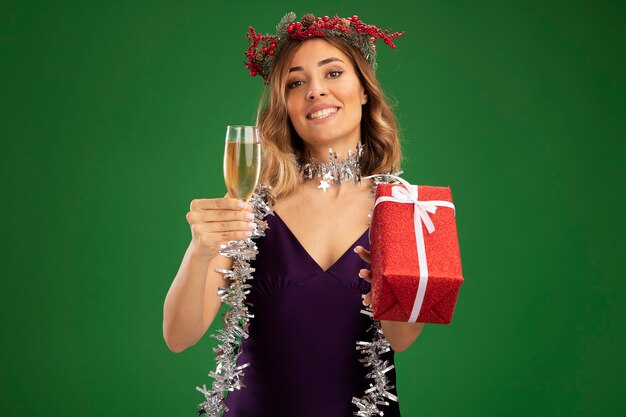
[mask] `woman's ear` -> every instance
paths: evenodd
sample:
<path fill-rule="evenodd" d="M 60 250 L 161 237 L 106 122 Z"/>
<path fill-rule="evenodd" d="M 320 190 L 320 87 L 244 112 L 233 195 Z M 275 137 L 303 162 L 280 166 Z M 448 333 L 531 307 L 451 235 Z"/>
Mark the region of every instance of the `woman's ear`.
<path fill-rule="evenodd" d="M 361 104 L 364 105 L 367 103 L 368 99 L 368 97 L 366 93 L 363 93 L 361 99 Z"/>

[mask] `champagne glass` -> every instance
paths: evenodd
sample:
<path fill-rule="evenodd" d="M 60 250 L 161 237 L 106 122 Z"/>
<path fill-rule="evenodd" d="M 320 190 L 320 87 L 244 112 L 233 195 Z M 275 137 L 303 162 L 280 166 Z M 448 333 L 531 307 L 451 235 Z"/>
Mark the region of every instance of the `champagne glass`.
<path fill-rule="evenodd" d="M 257 185 L 260 173 L 261 153 L 261 148 L 260 133 L 258 127 L 254 126 L 227 125 L 223 168 L 225 183 L 229 196 L 235 198 L 248 201 L 252 195 Z"/>

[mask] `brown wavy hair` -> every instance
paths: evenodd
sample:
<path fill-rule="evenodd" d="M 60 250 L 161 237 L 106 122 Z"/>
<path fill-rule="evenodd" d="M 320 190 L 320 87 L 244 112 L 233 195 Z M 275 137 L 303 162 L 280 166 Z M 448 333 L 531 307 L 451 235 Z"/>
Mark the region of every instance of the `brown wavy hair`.
<path fill-rule="evenodd" d="M 286 102 L 286 79 L 288 75 L 288 67 L 297 49 L 302 45 L 303 41 L 291 41 L 281 49 L 269 78 L 268 87 L 264 90 L 259 106 L 257 117 L 257 124 L 260 128 L 263 142 L 261 173 L 261 182 L 271 186 L 274 196 L 278 198 L 291 194 L 303 181 L 297 165 L 305 163 L 304 143 L 295 130 L 288 116 Z M 364 147 L 363 155 L 360 162 L 363 176 L 379 173 L 398 171 L 401 158 L 401 149 L 398 135 L 396 118 L 379 84 L 374 71 L 359 50 L 338 37 L 324 37 L 323 40 L 336 47 L 350 58 L 368 99 L 363 108 L 361 123 L 361 141 Z"/>

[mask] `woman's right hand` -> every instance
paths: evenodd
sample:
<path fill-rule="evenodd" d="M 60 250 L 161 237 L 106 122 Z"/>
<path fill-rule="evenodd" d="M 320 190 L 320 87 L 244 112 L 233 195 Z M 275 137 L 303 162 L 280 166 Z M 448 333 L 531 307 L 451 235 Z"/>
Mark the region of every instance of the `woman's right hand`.
<path fill-rule="evenodd" d="M 185 215 L 191 229 L 192 239 L 191 245 L 195 256 L 210 260 L 219 254 L 220 245 L 232 240 L 240 240 L 250 237 L 256 225 L 253 221 L 252 206 L 248 203 L 232 198 L 218 198 L 214 199 L 193 199 L 190 205 L 190 211 Z"/>

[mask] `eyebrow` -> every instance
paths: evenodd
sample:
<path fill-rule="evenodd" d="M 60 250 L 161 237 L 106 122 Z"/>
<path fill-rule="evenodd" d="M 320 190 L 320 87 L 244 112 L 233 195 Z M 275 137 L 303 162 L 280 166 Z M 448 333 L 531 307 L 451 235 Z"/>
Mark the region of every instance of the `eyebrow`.
<path fill-rule="evenodd" d="M 326 65 L 332 62 L 338 61 L 344 63 L 341 59 L 334 57 L 332 57 L 319 61 L 317 65 L 319 67 Z M 299 66 L 297 66 L 289 69 L 289 73 L 297 71 L 303 71 L 303 67 Z"/>

